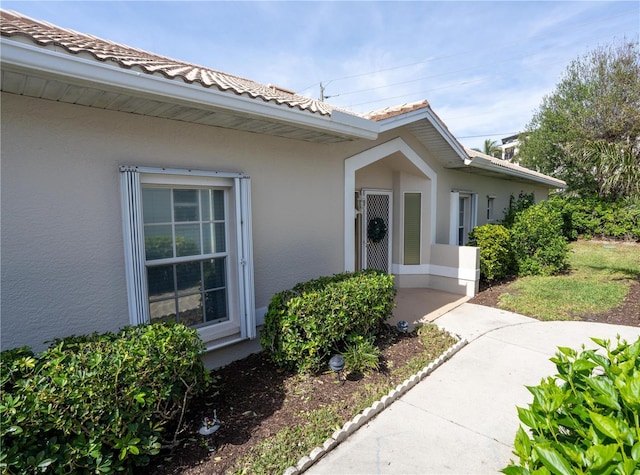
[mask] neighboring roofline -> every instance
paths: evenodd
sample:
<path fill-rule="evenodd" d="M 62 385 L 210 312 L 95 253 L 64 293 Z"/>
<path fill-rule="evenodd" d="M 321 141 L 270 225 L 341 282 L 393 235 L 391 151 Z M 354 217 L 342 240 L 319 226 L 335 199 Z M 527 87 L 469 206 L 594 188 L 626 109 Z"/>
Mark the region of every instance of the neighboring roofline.
<path fill-rule="evenodd" d="M 2 52 L 2 60 L 0 64 L 3 69 L 21 72 L 36 72 L 51 78 L 81 85 L 96 84 L 108 89 L 156 99 L 165 98 L 185 105 L 223 109 L 333 133 L 337 135 L 352 138 L 377 139 L 380 127 L 376 122 L 333 109 L 330 116 L 276 104 L 262 100 L 204 87 L 160 76 L 108 65 L 101 62 L 59 52 L 3 37 L 0 41 Z"/>
<path fill-rule="evenodd" d="M 380 125 L 380 133 L 384 132 L 422 120 L 426 120 L 431 123 L 434 127 L 447 142 L 465 165 L 469 165 L 470 158 L 464 147 L 455 137 L 441 119 L 437 116 L 428 103 L 424 100 L 424 106 L 420 108 L 385 119 L 376 122 Z"/>
<path fill-rule="evenodd" d="M 504 174 L 546 185 L 552 188 L 566 188 L 566 182 L 529 169 L 513 163 L 472 150 L 466 149 L 471 159 L 469 166 L 476 168 L 487 170 Z"/>
<path fill-rule="evenodd" d="M 399 107 L 397 113 L 388 118 L 379 120 L 380 133 L 411 124 L 421 120 L 428 120 L 447 142 L 461 159 L 459 166 L 453 169 L 468 166 L 522 179 L 554 188 L 565 188 L 567 184 L 563 181 L 518 165 L 465 148 L 454 136 L 443 122 L 431 108 L 427 101 L 420 102 Z M 408 112 L 402 112 L 402 107 L 408 108 Z M 375 116 L 376 112 L 372 112 L 369 116 Z"/>

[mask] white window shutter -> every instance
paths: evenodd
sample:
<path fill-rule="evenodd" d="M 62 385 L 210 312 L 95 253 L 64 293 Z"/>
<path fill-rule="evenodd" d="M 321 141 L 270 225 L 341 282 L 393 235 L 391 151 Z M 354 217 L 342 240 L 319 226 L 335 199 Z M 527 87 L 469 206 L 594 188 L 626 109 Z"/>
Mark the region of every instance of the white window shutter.
<path fill-rule="evenodd" d="M 472 231 L 477 225 L 478 219 L 478 194 L 474 192 L 471 196 L 472 203 L 471 201 L 471 203 L 472 211 L 470 223 L 470 228 L 472 228 L 468 231 Z"/>
<path fill-rule="evenodd" d="M 449 240 L 449 244 L 453 246 L 457 246 L 458 244 L 459 212 L 459 205 L 460 193 L 456 191 L 452 191 L 450 194 L 450 223 Z"/>
<path fill-rule="evenodd" d="M 239 306 L 242 338 L 255 339 L 257 335 L 256 328 L 254 293 L 254 286 L 251 219 L 251 193 L 249 177 L 240 177 L 235 179 L 236 204 L 236 215 L 237 230 L 236 234 L 238 258 L 238 272 Z"/>
<path fill-rule="evenodd" d="M 126 277 L 130 323 L 136 325 L 149 322 L 147 302 L 147 286 L 145 264 L 145 255 L 142 217 L 142 199 L 139 173 L 136 167 L 121 167 L 121 192 L 123 216 L 123 231 L 125 254 Z"/>

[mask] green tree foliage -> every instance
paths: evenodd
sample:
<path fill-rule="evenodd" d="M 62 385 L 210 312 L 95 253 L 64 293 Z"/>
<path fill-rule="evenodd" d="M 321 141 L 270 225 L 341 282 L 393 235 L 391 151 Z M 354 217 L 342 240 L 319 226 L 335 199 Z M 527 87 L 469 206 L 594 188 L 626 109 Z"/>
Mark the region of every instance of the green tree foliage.
<path fill-rule="evenodd" d="M 624 42 L 618 45 L 603 46 L 575 60 L 570 64 L 553 93 L 545 97 L 521 138 L 521 146 L 518 157 L 521 164 L 545 173 L 554 174 L 567 182 L 568 189 L 584 196 L 593 194 L 612 199 L 625 195 L 640 196 L 640 64 L 640 54 L 637 42 Z"/>

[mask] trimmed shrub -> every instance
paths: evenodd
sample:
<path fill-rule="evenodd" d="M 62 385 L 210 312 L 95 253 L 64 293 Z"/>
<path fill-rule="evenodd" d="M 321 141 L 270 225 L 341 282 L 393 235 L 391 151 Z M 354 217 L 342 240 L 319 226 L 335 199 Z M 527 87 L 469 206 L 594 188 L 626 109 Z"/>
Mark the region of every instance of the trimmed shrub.
<path fill-rule="evenodd" d="M 521 426 L 517 432 L 514 444 L 514 453 L 519 459 L 519 463 L 512 463 L 501 471 L 508 475 L 539 474 L 637 474 L 640 467 L 640 338 L 633 344 L 618 341 L 617 346 L 612 349 L 610 342 L 593 338 L 594 342 L 605 351 L 585 350 L 579 353 L 571 348 L 559 348 L 559 352 L 551 360 L 556 366 L 558 374 L 543 381 L 537 386 L 528 388 L 533 395 L 533 402 L 526 408 L 518 408 L 519 419 L 529 429 L 530 434 Z"/>
<path fill-rule="evenodd" d="M 481 277 L 487 281 L 491 281 L 509 276 L 513 274 L 515 270 L 515 261 L 511 245 L 511 235 L 508 229 L 502 225 L 492 224 L 488 224 L 475 227 L 470 234 L 469 246 L 480 247 L 480 267 Z"/>
<path fill-rule="evenodd" d="M 296 285 L 293 289 L 281 292 L 273 296 L 267 311 L 261 335 L 261 344 L 277 365 L 303 372 L 312 372 L 324 369 L 332 353 L 345 347 L 347 336 L 352 335 L 361 335 L 367 337 L 374 335 L 380 326 L 391 314 L 396 292 L 393 282 L 393 276 L 377 271 L 363 271 L 359 272 L 339 274 L 331 277 L 322 277 Z"/>
<path fill-rule="evenodd" d="M 131 471 L 133 467 L 147 464 L 150 456 L 158 453 L 164 433 L 174 428 L 173 444 L 187 404 L 191 398 L 205 389 L 210 379 L 200 358 L 203 345 L 196 331 L 179 324 L 153 324 L 124 328 L 118 333 L 70 337 L 54 341 L 48 350 L 36 356 L 26 347 L 0 353 L 1 431 L 0 466 L 4 473 L 111 473 L 117 471 Z"/>
<path fill-rule="evenodd" d="M 569 250 L 567 242 L 562 233 L 563 220 L 561 214 L 546 202 L 542 202 L 528 208 L 516 215 L 513 227 L 511 228 L 512 244 L 519 275 L 553 275 L 567 268 Z"/>

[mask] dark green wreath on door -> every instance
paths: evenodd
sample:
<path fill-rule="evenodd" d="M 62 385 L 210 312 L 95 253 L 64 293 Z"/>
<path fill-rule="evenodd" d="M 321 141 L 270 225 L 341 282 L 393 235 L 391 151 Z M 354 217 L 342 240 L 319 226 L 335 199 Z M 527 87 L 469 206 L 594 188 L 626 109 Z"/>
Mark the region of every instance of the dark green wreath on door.
<path fill-rule="evenodd" d="M 367 236 L 370 241 L 377 243 L 381 241 L 386 237 L 387 231 L 387 227 L 383 219 L 378 217 L 379 218 L 373 218 L 368 222 L 367 231 Z"/>

